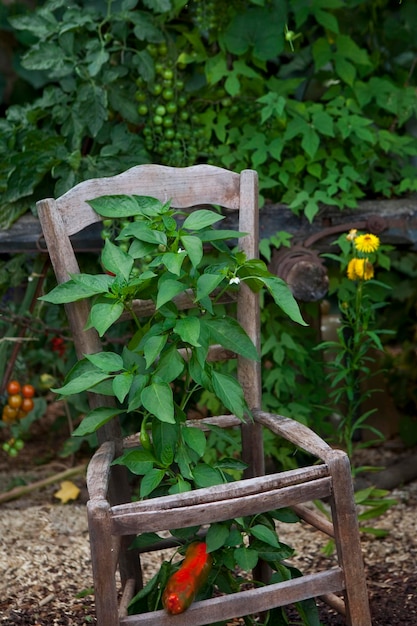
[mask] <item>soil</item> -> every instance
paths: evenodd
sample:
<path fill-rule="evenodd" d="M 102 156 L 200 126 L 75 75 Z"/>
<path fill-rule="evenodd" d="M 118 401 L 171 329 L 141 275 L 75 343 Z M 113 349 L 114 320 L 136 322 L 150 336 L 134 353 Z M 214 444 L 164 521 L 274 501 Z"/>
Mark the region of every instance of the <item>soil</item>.
<path fill-rule="evenodd" d="M 95 623 L 88 535 L 85 505 L 87 498 L 84 475 L 80 474 L 72 479 L 82 491 L 75 502 L 63 504 L 55 495 L 60 487 L 58 482 L 1 505 L 0 512 L 0 624 L 4 626 L 83 626 Z M 392 490 L 388 495 L 397 501 L 383 516 L 368 521 L 366 525 L 387 531 L 387 537 L 378 537 L 369 533 L 362 533 L 361 537 L 373 622 L 373 626 L 417 626 L 417 480 Z M 52 451 L 59 449 L 44 437 L 30 441 L 19 456 L 12 460 L 0 451 L 0 494 L 16 484 L 30 483 L 58 473 L 69 466 L 68 460 L 63 461 Z M 323 551 L 326 541 L 321 534 L 303 523 L 284 524 L 278 529 L 281 540 L 295 548 L 294 564 L 306 573 L 319 569 L 333 560 L 334 556 L 326 556 Z M 388 466 L 411 453 L 417 456 L 417 450 L 407 450 L 398 442 L 391 442 L 366 452 L 366 463 L 378 466 Z M 318 601 L 322 626 L 337 626 L 345 623 L 343 618 Z M 145 562 L 145 576 L 149 577 L 156 571 L 166 554 L 154 553 Z M 71 461 L 77 465 L 88 459 L 78 458 Z M 48 461 L 39 466 L 34 463 L 37 459 Z M 289 608 L 290 617 L 296 616 Z"/>

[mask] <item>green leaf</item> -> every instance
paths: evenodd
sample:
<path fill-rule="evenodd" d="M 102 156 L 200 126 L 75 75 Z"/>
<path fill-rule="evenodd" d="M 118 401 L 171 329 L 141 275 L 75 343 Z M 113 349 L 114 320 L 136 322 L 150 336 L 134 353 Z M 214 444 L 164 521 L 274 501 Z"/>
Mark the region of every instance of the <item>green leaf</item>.
<path fill-rule="evenodd" d="M 197 280 L 196 301 L 197 302 L 201 301 L 212 293 L 220 284 L 224 280 L 224 276 L 220 274 L 214 274 L 206 273 L 199 276 Z"/>
<path fill-rule="evenodd" d="M 141 481 L 140 486 L 140 497 L 144 498 L 153 492 L 156 487 L 161 483 L 165 476 L 165 470 L 152 468 L 144 475 Z"/>
<path fill-rule="evenodd" d="M 95 327 L 100 336 L 103 336 L 113 323 L 117 321 L 123 313 L 124 309 L 123 303 L 112 298 L 103 298 L 94 303 L 91 308 L 86 327 L 87 328 Z"/>
<path fill-rule="evenodd" d="M 258 553 L 254 550 L 245 546 L 234 549 L 234 557 L 237 564 L 241 569 L 245 571 L 249 571 L 253 569 L 257 565 L 258 559 Z"/>
<path fill-rule="evenodd" d="M 131 217 L 143 214 L 145 210 L 156 212 L 162 208 L 162 203 L 158 200 L 154 198 L 146 196 L 139 196 L 119 195 L 105 195 L 95 199 L 87 201 L 94 210 L 100 215 L 107 218 L 118 218 Z"/>
<path fill-rule="evenodd" d="M 198 237 L 191 235 L 182 235 L 180 239 L 189 257 L 193 267 L 197 267 L 201 261 L 203 257 L 203 249 L 202 240 Z"/>
<path fill-rule="evenodd" d="M 152 438 L 156 456 L 161 464 L 166 467 L 168 467 L 172 465 L 178 445 L 179 437 L 179 428 L 178 424 L 172 424 L 158 421 L 154 421 L 152 428 Z"/>
<path fill-rule="evenodd" d="M 203 242 L 211 242 L 223 240 L 236 239 L 243 237 L 248 234 L 243 232 L 227 229 L 220 229 L 218 230 L 210 230 L 204 231 L 199 234 L 199 239 Z"/>
<path fill-rule="evenodd" d="M 265 61 L 276 57 L 284 50 L 284 28 L 277 30 L 277 23 L 285 24 L 282 13 L 278 13 L 266 7 L 250 8 L 237 14 L 232 20 L 225 32 L 224 39 L 227 49 L 233 54 L 239 56 L 243 55 L 251 48 L 253 48 L 253 55 L 258 59 Z"/>
<path fill-rule="evenodd" d="M 221 345 L 225 348 L 252 360 L 259 361 L 259 356 L 256 348 L 247 334 L 237 321 L 237 320 L 231 317 L 221 317 L 223 318 L 201 319 L 202 326 L 210 332 L 211 343 L 217 343 Z"/>
<path fill-rule="evenodd" d="M 105 269 L 117 275 L 121 275 L 126 281 L 128 281 L 133 267 L 134 259 L 120 248 L 114 244 L 107 238 L 105 242 L 101 257 L 102 263 Z"/>
<path fill-rule="evenodd" d="M 121 239 L 128 237 L 134 237 L 141 241 L 157 245 L 165 246 L 167 243 L 167 236 L 165 232 L 153 229 L 145 223 L 138 221 L 130 224 L 123 228 L 118 238 Z"/>
<path fill-rule="evenodd" d="M 119 402 L 123 403 L 130 390 L 134 376 L 132 372 L 124 372 L 115 376 L 112 383 L 113 392 Z"/>
<path fill-rule="evenodd" d="M 184 318 L 180 318 L 175 325 L 174 332 L 178 334 L 183 342 L 191 345 L 196 347 L 200 346 L 199 340 L 200 334 L 200 319 L 195 316 L 189 316 Z"/>
<path fill-rule="evenodd" d="M 117 408 L 107 407 L 101 407 L 96 409 L 95 409 L 86 415 L 81 423 L 72 433 L 73 436 L 84 436 L 94 432 L 117 415 L 123 412 Z"/>
<path fill-rule="evenodd" d="M 153 466 L 154 459 L 152 455 L 149 451 L 141 449 L 142 450 L 127 450 L 119 457 L 113 461 L 113 465 L 117 464 L 126 466 L 134 475 L 145 475 Z"/>
<path fill-rule="evenodd" d="M 224 216 L 218 214 L 212 211 L 205 209 L 201 209 L 193 212 L 188 215 L 183 224 L 183 228 L 189 230 L 201 230 L 224 219 Z"/>
<path fill-rule="evenodd" d="M 169 384 L 164 382 L 152 382 L 150 385 L 144 388 L 141 394 L 142 405 L 153 415 L 164 422 L 175 424 L 174 410 L 173 393 Z"/>
<path fill-rule="evenodd" d="M 206 437 L 203 431 L 199 428 L 186 426 L 184 425 L 181 430 L 182 436 L 186 444 L 193 450 L 201 457 L 203 456 L 205 451 L 207 442 Z"/>
<path fill-rule="evenodd" d="M 74 368 L 75 377 L 71 379 L 59 388 L 53 389 L 54 392 L 64 396 L 69 395 L 77 394 L 90 389 L 96 385 L 109 377 L 108 373 L 95 369 L 87 369 L 83 366 L 82 370 Z"/>
<path fill-rule="evenodd" d="M 299 307 L 287 284 L 282 279 L 275 277 L 268 278 L 263 276 L 260 280 L 262 280 L 276 303 L 290 319 L 304 326 L 308 325 L 302 318 Z"/>
<path fill-rule="evenodd" d="M 116 372 L 123 369 L 124 366 L 122 357 L 118 354 L 113 352 L 102 352 L 94 354 L 88 354 L 84 357 L 89 361 L 98 369 L 102 371 L 107 373 Z"/>
<path fill-rule="evenodd" d="M 144 346 L 144 355 L 146 363 L 146 367 L 149 368 L 152 364 L 158 357 L 161 353 L 167 341 L 168 337 L 165 333 L 164 335 L 156 335 L 149 338 L 146 342 Z"/>
<path fill-rule="evenodd" d="M 207 553 L 213 552 L 221 548 L 225 545 L 230 533 L 228 526 L 219 523 L 211 524 L 207 532 L 205 540 L 207 545 Z"/>
<path fill-rule="evenodd" d="M 197 488 L 203 488 L 218 485 L 224 482 L 222 475 L 219 471 L 212 467 L 204 463 L 199 463 L 194 467 L 192 471 L 195 484 L 196 484 Z"/>
<path fill-rule="evenodd" d="M 129 544 L 129 549 L 142 549 L 155 544 L 157 544 L 163 539 L 157 533 L 151 532 L 146 532 L 136 536 L 134 540 Z"/>
<path fill-rule="evenodd" d="M 162 381 L 169 383 L 180 377 L 184 369 L 185 365 L 183 357 L 178 352 L 176 345 L 175 344 L 162 354 L 156 368 L 155 373 Z"/>
<path fill-rule="evenodd" d="M 313 12 L 317 20 L 324 28 L 329 30 L 334 33 L 339 33 L 339 27 L 337 18 L 332 14 L 319 8 L 314 8 L 313 4 Z"/>
<path fill-rule="evenodd" d="M 76 301 L 104 293 L 107 293 L 110 285 L 113 281 L 112 277 L 103 275 L 93 276 L 86 274 L 73 275 L 69 281 L 59 284 L 47 294 L 38 299 L 55 304 L 63 304 Z"/>
<path fill-rule="evenodd" d="M 250 528 L 250 533 L 256 538 L 267 544 L 277 548 L 281 547 L 280 546 L 276 533 L 272 530 L 266 526 L 261 524 L 259 524 Z"/>
<path fill-rule="evenodd" d="M 320 137 L 311 126 L 308 126 L 303 133 L 301 144 L 302 147 L 312 160 L 316 154 L 320 144 Z"/>
<path fill-rule="evenodd" d="M 166 303 L 171 301 L 175 296 L 183 292 L 187 289 L 186 285 L 174 279 L 168 279 L 159 282 L 157 298 L 156 305 L 157 310 Z"/>
<path fill-rule="evenodd" d="M 180 276 L 183 262 L 187 254 L 184 250 L 180 252 L 167 252 L 163 254 L 161 258 L 163 263 L 168 271 L 172 274 L 177 275 L 175 276 Z"/>
<path fill-rule="evenodd" d="M 356 75 L 356 69 L 354 65 L 348 61 L 342 56 L 336 53 L 335 58 L 335 69 L 338 76 L 349 85 L 352 86 L 354 82 Z"/>
<path fill-rule="evenodd" d="M 232 376 L 218 372 L 213 370 L 211 375 L 214 392 L 224 405 L 228 409 L 239 418 L 243 420 L 246 407 L 242 388 L 236 380 Z"/>

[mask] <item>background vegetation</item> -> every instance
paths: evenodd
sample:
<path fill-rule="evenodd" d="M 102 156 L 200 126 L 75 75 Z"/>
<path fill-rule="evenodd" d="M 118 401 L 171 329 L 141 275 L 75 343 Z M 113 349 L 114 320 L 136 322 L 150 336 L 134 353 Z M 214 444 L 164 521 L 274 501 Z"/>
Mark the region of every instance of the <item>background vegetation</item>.
<path fill-rule="evenodd" d="M 138 163 L 155 162 L 179 166 L 205 162 L 237 170 L 250 166 L 259 171 L 262 199 L 283 202 L 313 221 L 322 203 L 343 209 L 355 207 L 360 198 L 397 196 L 417 191 L 415 133 L 416 101 L 417 15 L 412 0 L 232 0 L 226 3 L 220 0 L 51 0 L 45 2 L 1 4 L 0 17 L 3 49 L 9 60 L 0 83 L 0 228 L 7 228 L 42 197 L 61 194 L 82 179 L 116 174 Z M 272 407 L 311 422 L 322 401 L 319 381 L 323 373 L 311 351 L 317 339 L 313 332 L 301 337 L 265 302 L 263 317 L 265 335 L 281 338 L 264 348 L 267 393 Z M 25 255 L 0 260 L 0 287 L 9 317 L 5 335 L 19 329 L 19 316 L 25 316 L 33 342 L 21 347 L 21 366 L 34 379 L 44 374 L 43 363 L 60 326 L 50 309 L 22 309 L 19 295 L 9 289 L 19 287 L 23 276 L 34 274 L 33 260 Z M 400 305 L 391 307 L 389 325 L 410 329 L 403 341 L 413 344 L 415 290 L 411 281 L 417 273 L 415 258 L 398 251 L 393 256 L 394 269 L 386 278 L 393 286 L 392 296 Z M 407 412 L 416 406 L 413 366 L 399 392 Z M 67 365 L 51 366 L 52 376 L 61 376 Z M 11 344 L 3 341 L 2 350 L 10 352 Z M 53 330 L 45 336 L 45 326 Z"/>

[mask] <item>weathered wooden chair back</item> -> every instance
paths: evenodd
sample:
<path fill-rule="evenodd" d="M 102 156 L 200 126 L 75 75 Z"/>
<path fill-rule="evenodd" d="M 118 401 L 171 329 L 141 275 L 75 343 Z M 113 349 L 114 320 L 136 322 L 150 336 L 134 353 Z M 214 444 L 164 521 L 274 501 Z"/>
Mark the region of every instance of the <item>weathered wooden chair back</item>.
<path fill-rule="evenodd" d="M 170 200 L 174 208 L 186 209 L 204 205 L 218 205 L 224 209 L 239 212 L 239 230 L 248 234 L 239 240 L 239 245 L 249 258 L 256 258 L 258 254 L 258 184 L 257 173 L 252 170 L 245 170 L 239 174 L 220 168 L 208 165 L 200 165 L 183 168 L 176 168 L 150 164 L 135 167 L 115 177 L 88 180 L 79 184 L 57 199 L 46 199 L 39 202 L 37 206 L 45 240 L 58 283 L 68 281 L 70 274 L 79 273 L 79 266 L 71 239 L 72 236 L 102 219 L 87 202 L 103 195 L 133 194 L 153 197 L 163 202 Z M 89 312 L 89 303 L 85 300 L 67 304 L 66 309 L 78 357 L 102 350 L 102 343 L 94 329 L 84 330 Z M 237 319 L 259 349 L 260 335 L 259 297 L 243 284 L 240 290 L 237 303 Z M 249 407 L 261 406 L 261 380 L 259 363 L 238 357 L 238 377 L 245 390 L 245 396 Z M 244 458 L 254 475 L 263 473 L 263 457 L 261 433 L 259 426 L 251 424 L 244 427 L 243 438 Z M 120 435 L 114 423 L 104 426 L 99 435 L 100 442 Z M 92 406 L 103 406 L 109 402 L 108 398 L 95 394 L 91 398 Z M 142 303 L 137 302 L 139 310 Z"/>

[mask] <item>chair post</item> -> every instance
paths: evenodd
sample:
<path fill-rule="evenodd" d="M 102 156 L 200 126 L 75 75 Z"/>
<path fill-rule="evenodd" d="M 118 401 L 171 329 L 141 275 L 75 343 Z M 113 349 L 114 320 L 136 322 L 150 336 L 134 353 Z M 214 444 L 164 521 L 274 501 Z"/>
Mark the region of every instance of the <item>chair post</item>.
<path fill-rule="evenodd" d="M 117 556 L 109 547 L 112 543 L 110 505 L 104 500 L 90 500 L 87 504 L 88 519 L 94 588 L 97 622 L 97 626 L 114 626 L 119 623 L 117 592 L 115 575 Z"/>
<path fill-rule="evenodd" d="M 346 619 L 348 626 L 371 626 L 371 619 L 359 530 L 349 458 L 343 450 L 334 450 L 332 456 L 328 460 L 328 464 L 333 483 L 333 495 L 331 499 L 331 504 L 336 546 L 339 561 L 343 570 L 345 579 L 345 591 Z"/>

